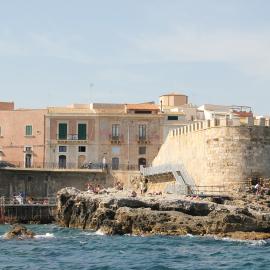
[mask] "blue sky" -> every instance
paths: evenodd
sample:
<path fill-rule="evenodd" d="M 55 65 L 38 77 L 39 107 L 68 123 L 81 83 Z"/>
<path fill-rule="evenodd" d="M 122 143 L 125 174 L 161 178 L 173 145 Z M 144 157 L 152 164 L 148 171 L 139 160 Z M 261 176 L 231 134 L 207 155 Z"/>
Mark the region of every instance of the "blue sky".
<path fill-rule="evenodd" d="M 117 103 L 139 103 L 149 101 L 158 102 L 158 96 L 173 92 L 188 95 L 190 101 L 198 105 L 207 104 L 236 105 L 251 106 L 255 115 L 270 115 L 269 103 L 270 95 L 270 0 L 228 0 L 224 1 L 190 0 L 90 0 L 86 1 L 54 0 L 0 0 L 0 85 L 1 101 L 15 101 L 15 108 L 44 108 L 48 106 L 64 107 L 72 103 L 110 102 Z M 91 98 L 90 82 L 94 84 Z"/>

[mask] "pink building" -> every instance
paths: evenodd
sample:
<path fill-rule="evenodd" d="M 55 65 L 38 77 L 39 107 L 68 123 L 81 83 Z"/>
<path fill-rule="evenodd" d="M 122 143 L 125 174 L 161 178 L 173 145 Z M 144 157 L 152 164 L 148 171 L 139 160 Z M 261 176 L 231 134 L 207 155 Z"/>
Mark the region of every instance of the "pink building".
<path fill-rule="evenodd" d="M 30 167 L 42 167 L 45 160 L 45 116 L 47 113 L 47 109 L 39 110 L 20 109 L 14 110 L 14 103 L 4 102 L 0 102 L 0 159 L 11 163 L 17 166 L 29 168 Z"/>

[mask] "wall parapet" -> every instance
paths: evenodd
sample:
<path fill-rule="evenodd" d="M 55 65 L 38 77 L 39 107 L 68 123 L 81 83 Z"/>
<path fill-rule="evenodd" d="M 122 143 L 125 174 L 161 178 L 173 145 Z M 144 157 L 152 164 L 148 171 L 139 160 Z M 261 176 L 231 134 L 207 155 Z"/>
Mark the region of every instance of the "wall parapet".
<path fill-rule="evenodd" d="M 174 137 L 190 133 L 215 127 L 238 126 L 244 126 L 248 127 L 255 126 L 266 127 L 270 127 L 270 119 L 263 118 L 257 119 L 256 119 L 252 117 L 240 118 L 236 118 L 230 119 L 226 117 L 227 118 L 223 118 L 217 119 L 216 118 L 208 120 L 201 121 L 175 129 L 171 130 L 169 133 L 169 137 Z"/>

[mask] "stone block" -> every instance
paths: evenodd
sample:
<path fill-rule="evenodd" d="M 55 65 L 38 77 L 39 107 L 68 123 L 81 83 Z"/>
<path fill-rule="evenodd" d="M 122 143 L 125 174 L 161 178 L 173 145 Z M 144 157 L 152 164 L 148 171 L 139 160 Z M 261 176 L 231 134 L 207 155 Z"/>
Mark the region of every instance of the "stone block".
<path fill-rule="evenodd" d="M 222 118 L 224 119 L 220 119 L 220 126 L 227 126 L 228 124 L 228 119 L 226 118 Z"/>
<path fill-rule="evenodd" d="M 240 118 L 233 118 L 233 126 L 240 126 L 241 122 L 240 123 Z"/>
<path fill-rule="evenodd" d="M 247 126 L 254 126 L 254 118 L 252 117 L 247 117 Z"/>
<path fill-rule="evenodd" d="M 260 126 L 265 126 L 265 118 L 260 118 L 259 125 Z"/>

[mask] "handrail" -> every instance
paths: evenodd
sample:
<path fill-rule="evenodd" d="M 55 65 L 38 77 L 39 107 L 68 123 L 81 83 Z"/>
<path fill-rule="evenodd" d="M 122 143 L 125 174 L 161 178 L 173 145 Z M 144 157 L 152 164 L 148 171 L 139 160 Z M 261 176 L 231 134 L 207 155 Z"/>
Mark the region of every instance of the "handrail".
<path fill-rule="evenodd" d="M 178 186 L 181 186 L 181 193 L 183 192 L 186 194 L 191 192 L 195 192 L 193 191 L 197 189 L 192 179 L 187 173 L 183 165 L 181 164 L 175 164 L 169 163 L 171 164 L 165 164 L 157 166 L 152 167 L 151 165 L 146 167 L 142 166 L 140 166 L 140 172 L 145 176 L 155 175 L 159 174 L 172 173 L 174 176 L 178 184 Z M 174 190 L 173 194 L 174 193 L 178 194 L 180 192 L 175 192 L 177 188 L 175 190 L 175 187 L 169 187 Z M 180 175 L 176 172 L 179 171 Z"/>

